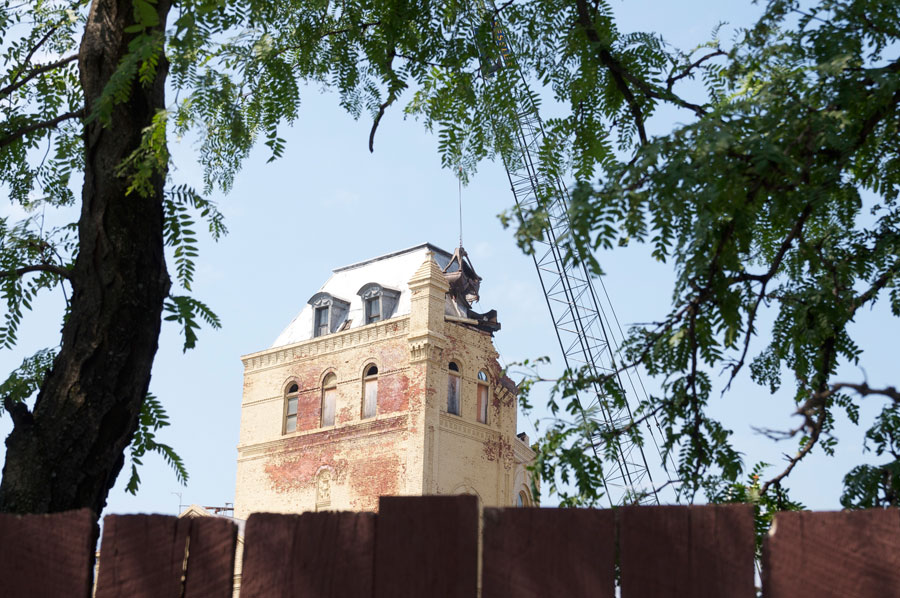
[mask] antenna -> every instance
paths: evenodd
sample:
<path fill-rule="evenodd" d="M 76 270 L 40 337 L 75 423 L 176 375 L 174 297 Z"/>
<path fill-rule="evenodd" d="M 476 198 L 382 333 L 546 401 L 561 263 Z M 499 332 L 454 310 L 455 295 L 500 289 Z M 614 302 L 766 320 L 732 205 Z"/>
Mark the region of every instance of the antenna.
<path fill-rule="evenodd" d="M 182 507 L 187 506 L 187 505 L 182 504 L 182 493 L 180 492 L 170 492 L 170 494 L 172 494 L 178 497 L 179 501 L 178 511 L 177 511 L 176 515 L 180 515 L 182 510 Z"/>
<path fill-rule="evenodd" d="M 462 248 L 463 244 L 463 232 L 462 209 L 462 199 L 461 195 L 463 170 L 460 164 L 458 167 L 458 190 L 459 198 L 458 196 L 459 208 L 459 247 Z"/>

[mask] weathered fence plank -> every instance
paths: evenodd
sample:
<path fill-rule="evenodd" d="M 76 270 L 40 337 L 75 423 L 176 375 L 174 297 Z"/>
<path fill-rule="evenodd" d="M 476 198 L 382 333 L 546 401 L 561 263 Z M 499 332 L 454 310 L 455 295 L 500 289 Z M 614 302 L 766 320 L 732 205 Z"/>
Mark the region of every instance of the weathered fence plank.
<path fill-rule="evenodd" d="M 180 518 L 157 515 L 134 515 L 124 516 L 110 515 L 105 518 L 100 557 L 100 567 L 96 598 L 136 598 L 164 596 L 182 596 L 186 598 L 230 598 L 232 591 L 235 547 L 237 528 L 230 520 L 214 517 Z"/>
<path fill-rule="evenodd" d="M 92 567 L 97 532 L 93 515 L 89 509 L 44 515 L 22 515 L 0 514 L 0 596 L 47 597 L 69 596 L 87 598 L 91 593 Z"/>
<path fill-rule="evenodd" d="M 627 507 L 616 511 L 596 510 L 486 508 L 484 512 L 482 598 L 557 596 L 612 598 L 617 533 L 623 598 L 714 597 L 753 598 L 753 530 L 752 505 L 690 507 Z M 474 496 L 382 497 L 379 513 L 308 513 L 301 515 L 254 514 L 247 523 L 242 598 L 308 596 L 319 598 L 342 596 L 390 598 L 473 598 L 476 594 L 478 570 L 478 503 Z M 762 567 L 763 595 L 768 598 L 900 598 L 900 509 L 829 513 L 780 513 L 765 545 Z M 237 527 L 228 519 L 208 517 L 109 516 L 105 519 L 96 598 L 166 596 L 231 598 Z M 90 596 L 96 526 L 89 510 L 52 515 L 22 516 L 0 514 L 0 596 Z"/>
<path fill-rule="evenodd" d="M 248 598 L 305 596 L 318 598 L 339 597 L 369 598 L 373 591 L 375 517 L 374 513 L 325 512 L 297 515 L 253 514 L 247 519 L 241 593 L 241 598 Z"/>
<path fill-rule="evenodd" d="M 525 508 L 486 508 L 484 512 L 482 590 L 482 598 L 534 598 L 550 596 L 612 598 L 614 594 L 615 528 L 614 515 L 612 510 Z"/>
<path fill-rule="evenodd" d="M 661 598 L 690 596 L 694 598 L 751 598 L 755 596 L 753 564 L 754 554 L 753 508 L 748 505 L 717 505 L 713 506 L 693 506 L 627 507 L 619 510 L 619 531 L 622 598 Z"/>
<path fill-rule="evenodd" d="M 478 505 L 476 496 L 461 495 L 456 496 L 398 497 L 381 497 L 376 526 L 375 570 L 375 598 L 472 598 L 476 594 L 478 555 Z"/>
<path fill-rule="evenodd" d="M 768 598 L 877 598 L 900 598 L 900 509 L 874 510 L 835 512 L 783 512 L 776 515 L 774 527 L 765 543 L 762 566 L 763 595 Z"/>

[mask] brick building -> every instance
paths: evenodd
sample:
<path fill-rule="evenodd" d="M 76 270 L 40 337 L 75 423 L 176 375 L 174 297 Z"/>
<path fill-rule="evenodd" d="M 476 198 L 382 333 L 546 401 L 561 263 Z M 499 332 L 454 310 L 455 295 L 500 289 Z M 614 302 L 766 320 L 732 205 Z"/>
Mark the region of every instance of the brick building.
<path fill-rule="evenodd" d="M 502 506 L 529 503 L 528 480 L 525 466 L 534 456 L 524 435 L 516 435 L 517 409 L 515 384 L 502 374 L 491 338 L 500 328 L 495 311 L 476 313 L 471 306 L 478 298 L 480 280 L 462 248 L 451 254 L 432 245 L 425 244 L 337 269 L 269 349 L 243 356 L 244 381 L 234 516 L 245 519 L 253 511 L 300 512 L 319 510 L 375 510 L 379 495 L 477 494 L 485 505 Z"/>

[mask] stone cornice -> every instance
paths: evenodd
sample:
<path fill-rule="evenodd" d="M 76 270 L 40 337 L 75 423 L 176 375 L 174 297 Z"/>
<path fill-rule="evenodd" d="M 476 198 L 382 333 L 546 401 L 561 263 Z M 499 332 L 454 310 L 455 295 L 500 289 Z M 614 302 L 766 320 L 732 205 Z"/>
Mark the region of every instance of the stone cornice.
<path fill-rule="evenodd" d="M 515 437 L 513 444 L 513 447 L 516 463 L 527 464 L 531 463 L 536 458 L 536 453 L 526 444 L 519 438 Z"/>
<path fill-rule="evenodd" d="M 481 441 L 484 441 L 497 438 L 501 435 L 499 431 L 492 429 L 482 424 L 478 424 L 467 421 L 457 416 L 441 413 L 439 425 L 441 429 L 469 438 Z"/>
<path fill-rule="evenodd" d="M 241 358 L 246 372 L 259 370 L 280 365 L 291 360 L 326 354 L 394 337 L 401 337 L 407 334 L 409 327 L 409 316 L 394 317 L 375 324 L 367 325 L 285 346 L 273 348 L 246 355 Z"/>
<path fill-rule="evenodd" d="M 266 454 L 276 453 L 283 449 L 291 449 L 298 439 L 303 439 L 307 441 L 306 446 L 311 446 L 343 441 L 349 438 L 356 438 L 372 436 L 406 429 L 408 425 L 408 414 L 403 413 L 399 415 L 391 415 L 363 421 L 325 428 L 317 428 L 312 430 L 286 435 L 270 441 L 247 445 L 238 445 L 239 460 Z"/>

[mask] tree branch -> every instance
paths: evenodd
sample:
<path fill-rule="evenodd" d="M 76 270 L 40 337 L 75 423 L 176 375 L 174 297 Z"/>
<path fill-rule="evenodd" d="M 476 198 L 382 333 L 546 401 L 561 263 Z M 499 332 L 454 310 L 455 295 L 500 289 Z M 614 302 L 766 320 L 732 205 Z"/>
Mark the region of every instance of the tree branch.
<path fill-rule="evenodd" d="M 589 10 L 585 0 L 576 0 L 576 8 L 578 15 L 577 21 L 584 31 L 589 41 L 598 46 L 598 55 L 601 62 L 609 71 L 616 86 L 622 94 L 628 106 L 636 125 L 641 143 L 645 145 L 648 141 L 640 107 L 635 98 L 625 79 L 626 71 L 602 43 L 590 17 Z"/>
<path fill-rule="evenodd" d="M 699 67 L 706 61 L 718 56 L 725 56 L 727 53 L 720 49 L 717 50 L 706 55 L 689 65 L 678 75 L 670 75 L 666 81 L 666 90 L 668 93 L 672 93 L 673 85 L 679 80 L 692 75 L 693 70 Z"/>
<path fill-rule="evenodd" d="M 850 389 L 855 391 L 862 396 L 876 395 L 880 395 L 888 397 L 896 403 L 900 403 L 900 392 L 895 387 L 891 386 L 879 389 L 869 387 L 867 383 L 858 384 L 854 383 L 841 383 L 832 384 L 829 390 L 824 394 L 823 399 L 833 394 L 842 389 Z"/>
<path fill-rule="evenodd" d="M 765 494 L 768 489 L 772 486 L 776 486 L 791 473 L 794 467 L 810 452 L 817 442 L 820 436 L 826 413 L 824 407 L 819 413 L 809 432 L 808 440 L 796 455 L 788 458 L 788 464 L 784 470 L 780 473 L 764 483 L 760 489 L 760 494 Z"/>
<path fill-rule="evenodd" d="M 22 64 L 25 65 L 30 63 L 31 59 L 39 48 L 45 43 L 47 42 L 54 32 L 58 29 L 59 25 L 57 25 L 50 28 L 44 36 L 38 41 L 36 45 L 31 48 L 25 58 Z M 18 72 L 11 79 L 11 84 L 15 82 L 18 78 Z"/>
<path fill-rule="evenodd" d="M 0 138 L 0 147 L 4 147 L 16 141 L 22 137 L 37 130 L 48 128 L 54 128 L 62 122 L 75 118 L 83 118 L 84 112 L 84 108 L 78 110 L 66 113 L 49 120 L 38 122 L 21 128 L 8 134 L 7 136 Z"/>
<path fill-rule="evenodd" d="M 377 26 L 381 24 L 380 20 L 364 23 L 362 23 L 356 26 L 321 32 L 319 35 L 319 40 L 329 36 L 347 33 L 357 30 L 361 31 L 373 26 Z"/>
<path fill-rule="evenodd" d="M 496 15 L 500 14 L 500 13 L 514 3 L 515 0 L 509 0 L 499 7 L 495 8 L 494 13 Z"/>
<path fill-rule="evenodd" d="M 77 59 L 78 55 L 74 54 L 69 56 L 48 64 L 42 65 L 31 70 L 22 78 L 11 83 L 6 87 L 0 90 L 0 97 L 5 97 L 35 77 L 40 74 L 64 65 Z"/>
<path fill-rule="evenodd" d="M 897 260 L 873 282 L 869 289 L 857 296 L 851 303 L 851 314 L 870 301 L 875 297 L 880 290 L 890 283 L 892 279 L 900 274 L 900 260 Z"/>
<path fill-rule="evenodd" d="M 761 283 L 761 287 L 751 310 L 748 315 L 747 326 L 742 354 L 738 362 L 733 365 L 729 380 L 723 389 L 722 394 L 729 390 L 732 383 L 744 364 L 748 351 L 753 330 L 753 326 L 759 306 L 766 296 L 766 286 L 776 274 L 786 254 L 796 238 L 802 234 L 802 229 L 812 212 L 812 204 L 807 203 L 791 230 L 783 241 L 768 271 L 763 275 L 757 275 L 753 278 Z"/>
<path fill-rule="evenodd" d="M 26 403 L 19 401 L 14 401 L 8 396 L 3 398 L 3 408 L 9 413 L 15 427 L 33 425 L 33 415 L 28 409 Z"/>
<path fill-rule="evenodd" d="M 792 437 L 802 430 L 807 432 L 807 440 L 797 454 L 788 458 L 788 465 L 782 472 L 763 484 L 760 490 L 760 494 L 764 494 L 772 485 L 777 485 L 790 474 L 793 469 L 805 456 L 809 454 L 820 438 L 828 414 L 827 403 L 827 398 L 832 391 L 827 384 L 827 378 L 834 365 L 836 336 L 830 336 L 824 340 L 821 352 L 821 362 L 818 367 L 817 380 L 812 381 L 818 388 L 797 410 L 795 414 L 804 417 L 804 424 L 792 431 L 784 437 Z M 815 420 L 811 415 L 815 413 Z"/>
<path fill-rule="evenodd" d="M 395 56 L 406 60 L 412 63 L 422 64 L 436 68 L 449 69 L 453 68 L 452 66 L 445 64 L 438 63 L 425 60 L 418 59 L 412 56 L 397 53 Z"/>
<path fill-rule="evenodd" d="M 12 270 L 0 271 L 0 278 L 14 277 L 18 278 L 28 273 L 35 272 L 49 272 L 71 281 L 72 278 L 71 271 L 66 268 L 52 264 L 35 264 Z"/>
<path fill-rule="evenodd" d="M 370 153 L 374 153 L 374 139 L 377 128 L 385 112 L 386 108 L 396 100 L 397 96 L 396 90 L 392 90 L 389 91 L 387 100 L 381 104 L 380 104 L 378 112 L 374 119 L 369 138 L 369 147 Z M 393 61 L 396 55 L 396 51 L 391 51 L 389 58 L 386 65 L 386 69 L 390 74 L 394 75 L 392 68 Z"/>

